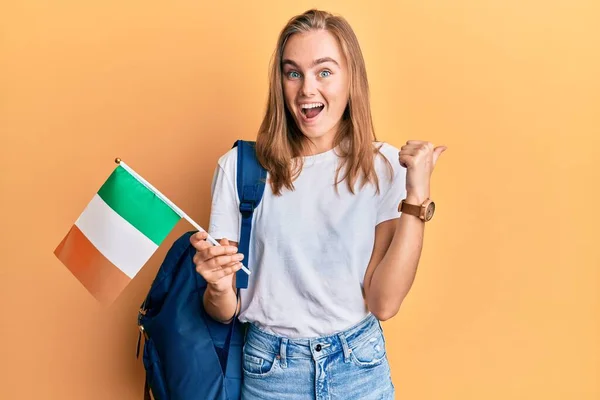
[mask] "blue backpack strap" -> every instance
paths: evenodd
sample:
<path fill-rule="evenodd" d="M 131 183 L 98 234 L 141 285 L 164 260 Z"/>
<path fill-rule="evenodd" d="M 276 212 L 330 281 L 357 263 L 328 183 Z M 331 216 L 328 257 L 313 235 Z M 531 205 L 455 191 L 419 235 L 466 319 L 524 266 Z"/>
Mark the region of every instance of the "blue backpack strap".
<path fill-rule="evenodd" d="M 237 140 L 233 146 L 238 148 L 237 163 L 237 186 L 238 196 L 240 201 L 241 225 L 240 237 L 238 247 L 240 253 L 244 254 L 243 264 L 248 268 L 249 256 L 249 249 L 252 226 L 253 213 L 255 209 L 259 204 L 262 198 L 266 182 L 267 172 L 260 164 L 257 159 L 255 149 L 255 142 L 239 140 Z M 248 288 L 248 276 L 244 271 L 240 270 L 236 274 L 236 284 L 237 288 Z"/>

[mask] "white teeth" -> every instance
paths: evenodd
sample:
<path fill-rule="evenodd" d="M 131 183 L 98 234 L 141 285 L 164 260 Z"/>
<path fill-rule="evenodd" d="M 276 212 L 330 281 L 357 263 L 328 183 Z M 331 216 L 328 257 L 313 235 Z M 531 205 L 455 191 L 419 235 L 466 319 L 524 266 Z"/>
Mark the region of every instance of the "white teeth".
<path fill-rule="evenodd" d="M 302 104 L 301 107 L 303 109 L 307 109 L 321 107 L 325 106 L 321 103 L 311 103 L 309 104 Z"/>

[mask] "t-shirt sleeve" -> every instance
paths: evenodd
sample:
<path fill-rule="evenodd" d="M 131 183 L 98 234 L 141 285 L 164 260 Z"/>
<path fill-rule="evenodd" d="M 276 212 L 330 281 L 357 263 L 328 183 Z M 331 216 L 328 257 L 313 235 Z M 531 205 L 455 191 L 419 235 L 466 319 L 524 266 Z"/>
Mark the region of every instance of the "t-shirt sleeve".
<path fill-rule="evenodd" d="M 216 168 L 213 177 L 211 189 L 211 205 L 210 220 L 208 232 L 212 237 L 218 240 L 225 238 L 231 241 L 239 242 L 239 203 L 236 190 L 235 181 L 228 176 L 227 172 L 219 163 Z"/>
<path fill-rule="evenodd" d="M 384 174 L 379 178 L 380 180 L 381 196 L 377 216 L 376 225 L 391 219 L 399 218 L 401 214 L 398 210 L 399 202 L 406 197 L 406 169 L 400 165 L 397 159 L 389 157 L 388 159 L 393 167 L 393 179 L 390 183 L 389 177 L 389 173 Z M 389 169 L 387 165 L 385 169 Z"/>

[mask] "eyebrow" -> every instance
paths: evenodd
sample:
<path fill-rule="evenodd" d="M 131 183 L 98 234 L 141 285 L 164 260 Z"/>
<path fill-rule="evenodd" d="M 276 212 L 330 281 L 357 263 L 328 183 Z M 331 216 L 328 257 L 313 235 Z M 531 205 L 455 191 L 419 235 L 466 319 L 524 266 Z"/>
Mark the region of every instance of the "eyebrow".
<path fill-rule="evenodd" d="M 316 65 L 328 62 L 332 62 L 333 63 L 339 67 L 339 63 L 334 59 L 330 57 L 324 57 L 313 61 L 312 65 L 310 66 L 312 67 L 316 66 Z M 297 68 L 299 68 L 298 64 L 293 61 L 289 59 L 284 59 L 282 62 L 282 66 L 289 65 L 291 65 Z"/>

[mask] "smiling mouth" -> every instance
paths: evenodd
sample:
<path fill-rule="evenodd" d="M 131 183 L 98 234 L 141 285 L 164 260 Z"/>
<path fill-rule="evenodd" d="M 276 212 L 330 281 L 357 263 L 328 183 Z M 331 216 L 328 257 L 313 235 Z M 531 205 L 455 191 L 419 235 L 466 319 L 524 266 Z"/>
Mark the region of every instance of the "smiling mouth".
<path fill-rule="evenodd" d="M 308 119 L 311 119 L 316 117 L 324 108 L 324 104 L 320 103 L 312 103 L 310 104 L 305 104 L 301 106 L 301 111 L 304 116 Z"/>

